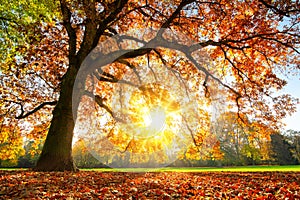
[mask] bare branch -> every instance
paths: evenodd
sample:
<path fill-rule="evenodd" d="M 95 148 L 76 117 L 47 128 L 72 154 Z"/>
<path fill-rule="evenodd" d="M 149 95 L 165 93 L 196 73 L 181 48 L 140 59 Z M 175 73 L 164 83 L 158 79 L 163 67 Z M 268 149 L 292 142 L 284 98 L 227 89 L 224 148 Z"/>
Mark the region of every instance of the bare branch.
<path fill-rule="evenodd" d="M 120 64 L 125 64 L 127 66 L 131 69 L 132 69 L 135 74 L 137 77 L 139 81 L 139 84 L 142 84 L 142 81 L 140 76 L 136 69 L 136 67 L 126 60 L 124 59 L 120 59 L 116 62 L 122 63 Z M 133 82 L 132 85 L 134 85 Z"/>
<path fill-rule="evenodd" d="M 153 69 L 150 65 L 150 58 L 148 53 L 147 55 L 147 66 L 150 70 L 152 74 L 153 75 L 156 82 L 158 81 L 156 80 L 158 80 L 156 75 Z"/>
<path fill-rule="evenodd" d="M 51 102 L 44 102 L 32 110 L 28 112 L 25 114 L 23 113 L 25 113 L 24 109 L 23 104 L 22 104 L 19 102 L 13 102 L 15 103 L 19 105 L 20 105 L 21 109 L 21 113 L 20 115 L 15 117 L 17 119 L 22 119 L 28 117 L 28 116 L 33 114 L 40 110 L 41 109 L 48 105 L 53 106 L 55 106 L 57 103 L 57 101 L 53 101 Z"/>
<path fill-rule="evenodd" d="M 131 51 L 125 53 L 119 57 L 118 58 L 118 59 L 122 59 L 133 58 L 144 55 L 148 53 L 152 50 L 154 49 L 152 48 L 148 48 L 147 47 L 143 48 L 135 49 Z"/>
<path fill-rule="evenodd" d="M 106 110 L 115 120 L 120 122 L 124 122 L 125 121 L 115 116 L 112 110 L 104 103 L 104 99 L 98 95 L 94 95 L 92 92 L 85 90 L 84 93 L 84 95 L 88 96 L 95 100 L 95 101 L 98 105 Z"/>
<path fill-rule="evenodd" d="M 221 39 L 218 41 L 209 40 L 207 41 L 198 43 L 191 46 L 189 48 L 190 51 L 197 51 L 195 50 L 199 49 L 199 44 L 201 47 L 214 46 L 221 46 L 223 45 L 228 47 L 232 49 L 242 50 L 246 48 L 251 48 L 251 47 L 246 45 L 245 43 L 248 41 L 258 38 L 260 38 L 266 40 L 271 40 L 281 44 L 282 45 L 292 49 L 299 54 L 300 54 L 299 50 L 298 50 L 290 45 L 290 44 L 281 41 L 276 38 L 276 35 L 281 34 L 288 34 L 284 32 L 277 31 L 277 32 L 268 33 L 260 34 L 256 34 L 240 39 L 236 40 L 232 39 Z M 240 45 L 242 46 L 235 46 L 232 44 Z"/>
<path fill-rule="evenodd" d="M 132 137 L 126 146 L 124 150 L 124 151 L 119 150 L 119 152 L 124 153 L 131 147 L 133 142 L 134 142 L 134 136 L 133 139 Z"/>
<path fill-rule="evenodd" d="M 177 8 L 167 20 L 162 24 L 161 29 L 162 30 L 169 27 L 175 18 L 179 15 L 181 10 L 187 5 L 192 3 L 196 1 L 194 0 L 183 0 L 185 1 L 181 1 L 181 2 L 178 6 Z M 160 35 L 163 33 L 160 31 L 159 35 Z"/>
<path fill-rule="evenodd" d="M 282 15 L 288 17 L 290 16 L 290 13 L 300 12 L 299 6 L 297 10 L 297 8 L 288 10 L 283 10 L 279 8 L 278 8 L 275 6 L 270 4 L 263 0 L 259 0 L 259 2 L 260 2 L 266 7 L 272 10 L 277 14 Z"/>
<path fill-rule="evenodd" d="M 138 86 L 133 83 L 129 81 L 123 80 L 122 79 L 120 80 L 115 77 L 112 75 L 106 72 L 104 72 L 101 70 L 100 72 L 96 71 L 92 74 L 100 81 L 106 82 L 117 83 L 126 84 L 131 86 L 138 87 Z"/>
<path fill-rule="evenodd" d="M 18 22 L 12 19 L 1 16 L 0 15 L 0 20 L 9 22 L 13 22 L 14 24 L 19 25 Z"/>
<path fill-rule="evenodd" d="M 199 152 L 200 152 L 200 148 L 198 147 L 201 147 L 202 144 L 200 143 L 199 145 L 198 142 L 197 142 L 195 137 L 193 131 L 188 124 L 188 122 L 186 118 L 182 115 L 181 115 L 187 128 L 191 135 L 193 142 L 196 147 L 198 151 Z"/>

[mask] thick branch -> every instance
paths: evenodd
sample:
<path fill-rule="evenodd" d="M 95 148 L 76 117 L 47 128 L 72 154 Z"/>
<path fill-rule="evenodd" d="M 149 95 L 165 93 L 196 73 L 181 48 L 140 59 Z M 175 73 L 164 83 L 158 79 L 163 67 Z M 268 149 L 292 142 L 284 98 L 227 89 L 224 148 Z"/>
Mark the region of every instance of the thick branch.
<path fill-rule="evenodd" d="M 71 12 L 69 8 L 68 9 L 67 4 L 65 0 L 60 0 L 61 8 L 63 19 L 63 24 L 67 31 L 69 38 L 69 60 L 71 61 L 73 60 L 76 53 L 76 32 L 74 28 L 72 27 L 71 20 Z"/>
<path fill-rule="evenodd" d="M 92 45 L 92 49 L 94 48 L 98 45 L 99 39 L 106 29 L 113 30 L 109 28 L 110 24 L 116 20 L 119 14 L 123 9 L 128 2 L 128 0 L 117 0 L 114 2 L 116 7 L 112 13 L 108 16 L 101 22 L 98 24 L 98 28 L 97 28 L 95 37 L 94 37 Z"/>
<path fill-rule="evenodd" d="M 107 25 L 108 25 L 115 20 L 116 20 L 117 15 L 120 13 L 128 2 L 128 0 L 117 0 L 114 2 L 116 7 L 112 13 L 107 17 L 104 19 L 102 24 Z"/>

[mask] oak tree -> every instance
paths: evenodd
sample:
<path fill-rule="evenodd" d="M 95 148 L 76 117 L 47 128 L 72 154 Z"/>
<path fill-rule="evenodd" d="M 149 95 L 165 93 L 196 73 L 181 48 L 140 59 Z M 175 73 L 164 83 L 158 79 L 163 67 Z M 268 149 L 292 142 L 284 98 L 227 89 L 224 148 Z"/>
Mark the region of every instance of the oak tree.
<path fill-rule="evenodd" d="M 0 63 L 8 67 L 1 67 L 1 121 L 7 124 L 5 119 L 15 115 L 17 119 L 25 119 L 44 128 L 50 125 L 41 155 L 36 166 L 36 170 L 51 171 L 76 170 L 71 154 L 73 134 L 77 115 L 73 113 L 72 108 L 78 109 L 81 100 L 89 101 L 89 97 L 93 96 L 96 104 L 116 120 L 109 104 L 111 85 L 121 81 L 126 70 L 135 71 L 139 66 L 137 60 L 142 59 L 144 63 L 153 57 L 175 73 L 179 73 L 183 79 L 192 82 L 192 87 L 199 90 L 198 97 L 204 104 L 218 97 L 210 83 L 219 87 L 223 91 L 218 95 L 225 99 L 227 107 L 236 112 L 237 117 L 243 119 L 243 114 L 276 129 L 280 124 L 280 120 L 289 114 L 295 112 L 297 100 L 288 95 L 276 96 L 275 92 L 283 88 L 288 83 L 278 74 L 299 75 L 299 24 L 300 6 L 298 1 L 266 0 L 233 1 L 225 0 L 166 0 L 162 1 L 148 0 L 139 1 L 133 0 L 77 0 L 61 0 L 54 3 L 53 9 L 54 17 L 50 20 L 41 19 L 32 24 L 35 30 L 25 34 L 33 40 L 28 47 L 13 45 L 16 50 L 10 61 Z M 113 48 L 106 47 L 106 52 L 98 51 L 96 63 L 87 67 L 83 79 L 84 86 L 75 84 L 77 74 L 88 56 L 98 44 L 110 38 L 117 40 L 117 35 L 135 30 L 146 30 L 150 29 L 157 30 L 141 39 L 138 35 L 119 37 L 120 41 L 128 41 Z M 2 33 L 9 26 L 21 27 L 16 23 L 0 15 Z M 210 56 L 209 67 L 200 64 L 201 57 L 195 55 L 200 49 Z M 192 139 L 196 148 L 201 144 L 201 134 L 204 138 L 206 133 L 202 133 Z M 97 90 L 91 89 L 93 80 L 97 80 Z M 131 49 L 129 44 L 137 44 L 138 48 Z M 0 51 L 12 53 L 11 48 Z M 185 59 L 176 59 L 179 53 Z M 134 147 L 127 143 L 125 149 Z M 26 20 L 27 18 L 18 17 L 20 21 Z M 53 107 L 52 115 L 48 116 Z M 17 12 L 12 8 L 11 13 Z M 77 92 L 73 94 L 73 87 Z M 112 122 L 108 127 L 114 126 Z"/>

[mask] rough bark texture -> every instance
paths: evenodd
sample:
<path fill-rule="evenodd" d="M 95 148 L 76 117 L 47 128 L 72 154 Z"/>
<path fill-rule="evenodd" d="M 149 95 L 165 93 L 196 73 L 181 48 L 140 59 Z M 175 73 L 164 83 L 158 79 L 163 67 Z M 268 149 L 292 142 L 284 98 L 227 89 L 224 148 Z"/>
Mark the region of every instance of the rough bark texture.
<path fill-rule="evenodd" d="M 74 82 L 78 70 L 74 67 L 70 67 L 65 75 L 63 80 L 61 84 L 61 89 L 59 101 L 54 109 L 52 121 L 42 152 L 34 170 L 39 171 L 78 171 L 74 163 L 73 164 L 72 151 L 72 142 L 74 125 L 75 125 L 73 117 L 72 108 L 72 95 Z"/>

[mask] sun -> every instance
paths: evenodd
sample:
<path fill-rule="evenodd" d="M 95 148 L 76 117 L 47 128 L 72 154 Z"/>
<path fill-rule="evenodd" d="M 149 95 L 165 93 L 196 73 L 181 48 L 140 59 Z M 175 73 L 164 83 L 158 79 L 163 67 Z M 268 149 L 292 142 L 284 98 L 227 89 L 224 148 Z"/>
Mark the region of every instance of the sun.
<path fill-rule="evenodd" d="M 138 91 L 133 93 L 129 102 L 130 105 L 129 114 L 133 125 L 134 124 L 132 132 L 135 137 L 139 137 L 144 138 L 156 136 L 162 136 L 169 127 L 169 122 L 174 120 L 173 118 L 175 114 L 179 107 L 179 105 L 168 91 L 160 86 L 159 84 L 152 84 L 141 87 Z"/>
<path fill-rule="evenodd" d="M 141 116 L 143 126 L 141 127 L 144 128 L 144 132 L 149 136 L 154 136 L 160 133 L 161 132 L 163 132 L 166 126 L 166 117 L 167 113 L 166 113 L 165 109 L 159 106 L 154 106 L 156 107 L 152 107 L 146 112 Z"/>

